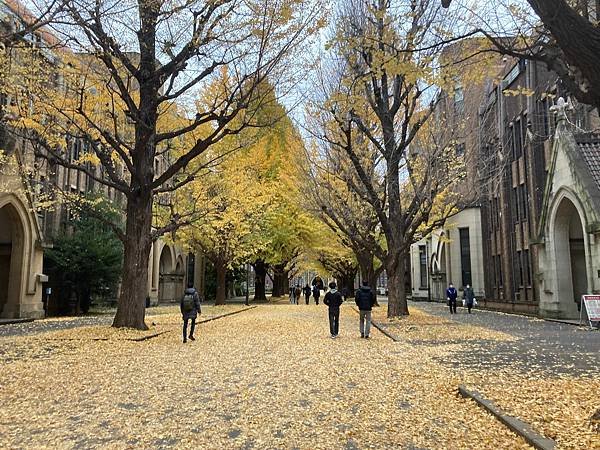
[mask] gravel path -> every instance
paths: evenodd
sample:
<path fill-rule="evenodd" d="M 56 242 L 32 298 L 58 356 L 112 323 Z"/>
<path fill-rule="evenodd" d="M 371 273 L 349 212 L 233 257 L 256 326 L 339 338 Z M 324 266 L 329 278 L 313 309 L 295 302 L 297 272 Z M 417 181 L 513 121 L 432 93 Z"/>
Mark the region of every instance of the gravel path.
<path fill-rule="evenodd" d="M 451 315 L 444 304 L 420 302 L 411 305 L 426 312 L 460 324 L 470 324 L 509 334 L 518 339 L 512 342 L 498 342 L 490 346 L 488 342 L 474 340 L 469 342 L 470 350 L 445 356 L 441 360 L 452 365 L 467 364 L 485 365 L 491 368 L 511 365 L 524 372 L 533 371 L 543 371 L 553 375 L 597 376 L 600 371 L 600 331 L 582 327 L 554 322 L 518 315 L 501 313 L 475 309 L 470 316 L 464 308 L 458 308 L 458 313 Z"/>

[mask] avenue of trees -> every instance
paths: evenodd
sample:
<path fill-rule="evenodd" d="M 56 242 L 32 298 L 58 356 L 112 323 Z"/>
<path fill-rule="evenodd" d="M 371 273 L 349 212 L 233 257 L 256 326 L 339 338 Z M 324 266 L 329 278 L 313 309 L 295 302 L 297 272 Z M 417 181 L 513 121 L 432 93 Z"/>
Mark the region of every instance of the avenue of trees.
<path fill-rule="evenodd" d="M 3 110 L 2 122 L 50 163 L 85 172 L 92 181 L 123 198 L 110 214 L 85 208 L 94 217 L 78 222 L 51 257 L 58 267 L 67 267 L 75 257 L 64 254 L 83 233 L 110 230 L 120 242 L 106 258 L 122 282 L 113 326 L 143 329 L 151 244 L 161 236 L 207 256 L 216 271 L 216 303 L 225 303 L 227 271 L 252 263 L 256 274 L 256 300 L 265 300 L 265 276 L 273 277 L 273 295 L 287 294 L 289 277 L 300 267 L 321 267 L 335 276 L 343 287 L 351 288 L 357 274 L 374 286 L 383 269 L 388 277 L 388 316 L 408 315 L 409 246 L 439 226 L 462 206 L 467 168 L 457 146 L 462 124 L 449 121 L 443 100 L 471 80 L 463 62 L 497 53 L 545 61 L 580 102 L 600 106 L 598 3 L 560 0 L 504 3 L 491 14 L 489 4 L 474 9 L 471 2 L 439 0 L 343 0 L 327 5 L 319 0 L 127 0 L 60 0 L 41 4 L 39 19 L 30 18 L 28 28 L 0 35 L 6 46 L 0 54 L 1 94 L 12 101 Z M 47 48 L 22 43 L 27 33 L 44 30 Z M 85 150 L 75 159 L 66 151 L 76 139 L 85 142 Z M 448 47 L 475 37 L 462 53 L 448 53 Z M 79 202 L 65 191 L 59 201 Z M 90 297 L 91 288 L 78 290 L 76 295 Z M 286 95 L 301 91 L 301 101 Z"/>

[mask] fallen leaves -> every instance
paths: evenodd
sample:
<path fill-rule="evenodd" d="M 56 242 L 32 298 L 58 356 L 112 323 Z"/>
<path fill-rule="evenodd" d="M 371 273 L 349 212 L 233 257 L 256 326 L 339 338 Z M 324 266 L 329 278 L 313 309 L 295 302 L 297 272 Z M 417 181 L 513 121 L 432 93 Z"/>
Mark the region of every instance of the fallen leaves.
<path fill-rule="evenodd" d="M 0 338 L 0 348 L 22 348 L 18 357 L 0 368 L 3 402 L 0 408 L 0 447 L 73 448 L 288 448 L 311 449 L 392 448 L 446 448 L 450 449 L 529 448 L 527 444 L 470 401 L 457 397 L 455 388 L 460 380 L 479 386 L 486 376 L 493 379 L 495 374 L 453 370 L 439 362 L 438 356 L 457 346 L 413 345 L 407 340 L 395 343 L 374 330 L 370 341 L 358 338 L 358 315 L 347 306 L 342 307 L 340 338 L 334 341 L 328 337 L 327 311 L 323 306 L 267 305 L 198 326 L 197 341 L 183 345 L 180 341 L 180 315 L 171 308 L 147 320 L 172 331 L 144 342 L 131 342 L 104 327 L 89 327 L 65 331 L 65 336 L 80 336 L 78 340 L 49 340 L 56 332 L 20 337 Z M 437 327 L 437 321 L 415 313 L 412 326 Z M 495 398 L 502 386 L 498 383 L 485 392 L 509 412 L 510 408 Z M 44 345 L 55 349 L 42 359 L 38 357 Z M 89 340 L 92 335 L 110 337 L 106 341 Z M 203 319 L 217 311 L 203 309 Z M 219 313 L 234 311 L 229 305 Z"/>

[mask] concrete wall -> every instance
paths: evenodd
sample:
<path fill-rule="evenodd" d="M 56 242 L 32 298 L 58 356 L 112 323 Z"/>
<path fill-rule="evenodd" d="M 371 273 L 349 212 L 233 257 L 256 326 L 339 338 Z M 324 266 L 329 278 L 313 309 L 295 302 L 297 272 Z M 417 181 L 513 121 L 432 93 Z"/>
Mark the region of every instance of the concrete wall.
<path fill-rule="evenodd" d="M 457 289 L 462 290 L 462 272 L 459 233 L 460 228 L 469 228 L 472 286 L 477 297 L 485 298 L 481 216 L 479 208 L 468 208 L 449 218 L 444 226 L 433 231 L 430 235 L 411 246 L 411 270 L 412 292 L 413 299 L 428 299 L 440 301 L 445 301 L 445 288 L 452 281 Z M 421 287 L 419 252 L 419 248 L 422 244 L 426 246 L 429 289 Z"/>

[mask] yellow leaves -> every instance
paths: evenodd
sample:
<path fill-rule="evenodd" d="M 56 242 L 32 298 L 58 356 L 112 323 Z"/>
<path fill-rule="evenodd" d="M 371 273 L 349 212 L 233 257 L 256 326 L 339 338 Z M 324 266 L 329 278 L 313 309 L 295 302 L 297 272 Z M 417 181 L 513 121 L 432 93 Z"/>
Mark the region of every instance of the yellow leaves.
<path fill-rule="evenodd" d="M 535 93 L 536 92 L 528 88 L 520 86 L 516 86 L 518 87 L 515 89 L 505 89 L 502 91 L 504 96 L 523 96 L 530 97 L 534 95 Z"/>
<path fill-rule="evenodd" d="M 527 447 L 501 424 L 468 401 L 458 398 L 454 387 L 461 375 L 437 362 L 434 346 L 414 346 L 392 342 L 374 329 L 370 342 L 358 338 L 357 314 L 346 306 L 342 307 L 339 340 L 328 339 L 327 310 L 321 306 L 272 305 L 259 308 L 196 326 L 196 341 L 182 345 L 178 307 L 160 308 L 164 313 L 147 318 L 171 332 L 143 342 L 120 340 L 94 341 L 88 338 L 104 337 L 104 326 L 68 331 L 77 341 L 48 339 L 48 333 L 30 337 L 0 338 L 0 348 L 8 354 L 0 374 L 4 403 L 0 411 L 3 447 L 69 447 L 75 442 L 84 447 L 195 448 L 293 448 L 324 450 L 343 448 L 418 448 L 518 449 Z M 511 390 L 521 388 L 504 379 Z"/>

